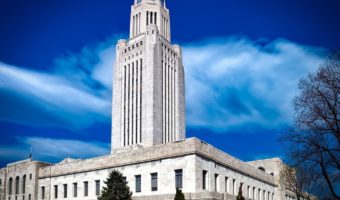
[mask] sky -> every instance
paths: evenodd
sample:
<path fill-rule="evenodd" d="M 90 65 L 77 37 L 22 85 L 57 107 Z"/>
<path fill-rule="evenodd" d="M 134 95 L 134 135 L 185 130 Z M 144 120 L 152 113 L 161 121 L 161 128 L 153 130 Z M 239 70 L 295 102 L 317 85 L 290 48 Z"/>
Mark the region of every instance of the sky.
<path fill-rule="evenodd" d="M 336 0 L 220 0 L 203 1 L 185 0 L 167 0 L 171 15 L 172 42 L 182 46 L 186 80 L 186 119 L 187 137 L 197 137 L 236 157 L 246 161 L 276 157 L 285 158 L 285 149 L 277 140 L 294 122 L 292 103 L 294 96 L 298 95 L 298 80 L 313 72 L 327 59 L 327 53 L 340 48 L 340 2 Z M 0 167 L 14 161 L 27 158 L 32 148 L 33 159 L 56 163 L 67 157 L 78 158 L 89 158 L 110 153 L 112 81 L 112 72 L 115 59 L 115 45 L 117 40 L 128 36 L 130 9 L 133 0 L 48 0 L 0 0 Z"/>

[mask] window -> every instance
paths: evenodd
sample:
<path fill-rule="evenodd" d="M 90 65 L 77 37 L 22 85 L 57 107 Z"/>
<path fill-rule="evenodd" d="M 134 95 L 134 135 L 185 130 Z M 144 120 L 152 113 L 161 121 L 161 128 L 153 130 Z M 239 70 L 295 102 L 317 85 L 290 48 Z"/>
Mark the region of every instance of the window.
<path fill-rule="evenodd" d="M 256 200 L 255 199 L 255 195 L 256 189 L 257 188 L 253 187 L 253 194 L 252 199 Z"/>
<path fill-rule="evenodd" d="M 29 200 L 31 200 L 31 194 L 29 194 L 28 199 Z"/>
<path fill-rule="evenodd" d="M 58 186 L 56 185 L 54 185 L 54 198 L 57 199 L 58 197 Z"/>
<path fill-rule="evenodd" d="M 214 180 L 215 191 L 218 191 L 218 179 L 219 175 L 217 173 L 216 175 L 215 173 Z"/>
<path fill-rule="evenodd" d="M 9 189 L 8 192 L 9 190 L 9 195 L 12 195 L 13 185 L 13 178 L 10 178 L 9 181 Z"/>
<path fill-rule="evenodd" d="M 25 196 L 23 194 L 22 199 L 23 200 L 25 200 Z"/>
<path fill-rule="evenodd" d="M 23 176 L 22 189 L 22 193 L 25 194 L 26 182 L 26 175 Z"/>
<path fill-rule="evenodd" d="M 73 196 L 76 197 L 77 197 L 77 193 L 78 189 L 77 183 L 73 183 Z"/>
<path fill-rule="evenodd" d="M 63 185 L 64 193 L 64 198 L 67 198 L 67 184 L 65 184 Z"/>
<path fill-rule="evenodd" d="M 30 180 L 32 180 L 32 174 L 30 174 L 29 177 Z"/>
<path fill-rule="evenodd" d="M 265 172 L 265 168 L 263 167 L 259 167 L 258 169 L 264 172 Z"/>
<path fill-rule="evenodd" d="M 45 187 L 41 187 L 41 198 L 44 199 L 45 199 Z"/>
<path fill-rule="evenodd" d="M 96 188 L 95 187 L 96 191 L 96 196 L 99 196 L 100 194 L 100 180 L 96 180 L 95 182 Z"/>
<path fill-rule="evenodd" d="M 16 177 L 15 186 L 15 194 L 19 194 L 19 186 L 20 180 L 19 176 Z"/>
<path fill-rule="evenodd" d="M 156 173 L 152 173 L 151 176 L 151 191 L 157 191 L 158 189 L 158 174 Z"/>
<path fill-rule="evenodd" d="M 209 173 L 205 170 L 204 169 L 202 173 L 202 178 L 203 179 L 202 182 L 203 180 L 202 185 L 203 190 L 206 190 L 207 188 L 207 173 Z"/>
<path fill-rule="evenodd" d="M 141 175 L 136 175 L 135 178 L 135 186 L 136 188 L 135 187 L 136 193 L 141 192 Z"/>
<path fill-rule="evenodd" d="M 2 179 L 0 179 L 0 187 L 2 184 Z"/>
<path fill-rule="evenodd" d="M 175 187 L 179 189 L 182 189 L 183 187 L 183 170 L 181 169 L 177 170 L 175 170 Z"/>
<path fill-rule="evenodd" d="M 237 180 L 233 179 L 232 188 L 232 194 L 235 195 L 236 193 L 236 181 Z"/>
<path fill-rule="evenodd" d="M 225 177 L 225 193 L 228 193 L 229 192 L 228 185 L 228 177 Z"/>
<path fill-rule="evenodd" d="M 88 181 L 84 182 L 84 196 L 88 196 L 88 182 L 86 182 Z"/>

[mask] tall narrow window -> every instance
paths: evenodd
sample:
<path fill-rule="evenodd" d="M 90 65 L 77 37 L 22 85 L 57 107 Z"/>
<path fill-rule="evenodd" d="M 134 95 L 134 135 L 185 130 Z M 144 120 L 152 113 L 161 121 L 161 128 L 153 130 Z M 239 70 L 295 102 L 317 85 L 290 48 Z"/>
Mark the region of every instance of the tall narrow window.
<path fill-rule="evenodd" d="M 25 195 L 23 195 L 22 198 L 22 200 L 25 200 Z"/>
<path fill-rule="evenodd" d="M 179 170 L 175 170 L 175 187 L 179 189 L 182 189 L 183 187 L 183 170 L 181 169 L 177 169 Z"/>
<path fill-rule="evenodd" d="M 19 176 L 16 177 L 15 186 L 15 194 L 19 194 L 19 188 L 20 180 Z"/>
<path fill-rule="evenodd" d="M 214 179 L 214 184 L 216 193 L 218 190 L 218 179 L 219 175 L 217 174 L 215 174 Z"/>
<path fill-rule="evenodd" d="M 96 196 L 99 196 L 100 194 L 100 180 L 96 180 L 95 182 L 96 188 L 95 187 Z"/>
<path fill-rule="evenodd" d="M 30 174 L 29 177 L 30 180 L 32 180 L 32 174 Z"/>
<path fill-rule="evenodd" d="M 146 20 L 146 24 L 149 25 L 149 11 L 147 11 Z"/>
<path fill-rule="evenodd" d="M 203 190 L 206 190 L 207 188 L 207 173 L 209 173 L 205 170 L 203 170 L 202 175 L 202 182 L 203 180 L 202 185 Z"/>
<path fill-rule="evenodd" d="M 26 184 L 26 175 L 23 176 L 22 185 L 22 193 L 25 194 Z"/>
<path fill-rule="evenodd" d="M 225 193 L 229 193 L 228 184 L 229 180 L 228 182 L 229 178 L 227 177 L 225 177 Z"/>
<path fill-rule="evenodd" d="M 126 125 L 127 127 L 126 120 L 126 98 L 127 100 L 126 93 L 127 93 L 126 88 L 127 77 L 126 66 L 124 66 L 124 98 L 123 102 L 124 106 L 124 131 L 123 129 L 124 133 L 124 146 L 128 145 L 127 144 L 126 139 Z"/>
<path fill-rule="evenodd" d="M 78 184 L 77 183 L 73 183 L 73 196 L 76 197 L 77 197 L 78 189 Z"/>
<path fill-rule="evenodd" d="M 13 185 L 13 178 L 10 178 L 9 181 L 8 186 L 9 184 L 8 188 L 10 189 L 8 189 L 9 193 L 9 195 L 12 195 Z"/>
<path fill-rule="evenodd" d="M 256 195 L 255 197 L 256 189 L 257 188 L 253 187 L 252 199 L 255 200 L 255 199 Z"/>
<path fill-rule="evenodd" d="M 84 196 L 86 196 L 87 198 L 88 194 L 88 181 L 85 181 L 84 184 Z"/>
<path fill-rule="evenodd" d="M 135 178 L 135 189 L 136 193 L 142 192 L 141 191 L 141 175 L 136 175 Z"/>
<path fill-rule="evenodd" d="M 154 22 L 157 26 L 157 13 L 155 11 L 154 16 Z"/>
<path fill-rule="evenodd" d="M 158 174 L 156 173 L 152 173 L 151 176 L 151 191 L 157 191 L 158 189 Z"/>
<path fill-rule="evenodd" d="M 138 142 L 142 143 L 142 98 L 143 100 L 142 95 L 142 90 L 143 78 L 142 74 L 143 70 L 142 72 L 143 68 L 143 61 L 144 60 L 140 59 L 140 128 L 139 126 L 140 134 L 140 139 L 139 137 L 140 141 Z M 142 46 L 142 41 L 141 44 Z"/>
<path fill-rule="evenodd" d="M 236 193 L 236 181 L 237 180 L 233 179 L 232 186 L 232 194 L 235 195 Z"/>
<path fill-rule="evenodd" d="M 58 186 L 56 185 L 54 185 L 54 198 L 57 199 L 58 197 Z"/>
<path fill-rule="evenodd" d="M 153 24 L 153 12 L 150 12 L 150 19 L 149 17 L 150 21 L 150 24 Z"/>
<path fill-rule="evenodd" d="M 2 179 L 0 179 L 0 186 L 2 186 Z"/>
<path fill-rule="evenodd" d="M 44 199 L 45 199 L 45 187 L 41 187 L 41 198 Z"/>
<path fill-rule="evenodd" d="M 67 198 L 67 192 L 68 194 L 67 188 L 67 184 L 65 184 L 63 185 L 64 193 L 64 198 Z"/>
<path fill-rule="evenodd" d="M 28 199 L 29 200 L 31 200 L 31 194 L 29 194 Z"/>

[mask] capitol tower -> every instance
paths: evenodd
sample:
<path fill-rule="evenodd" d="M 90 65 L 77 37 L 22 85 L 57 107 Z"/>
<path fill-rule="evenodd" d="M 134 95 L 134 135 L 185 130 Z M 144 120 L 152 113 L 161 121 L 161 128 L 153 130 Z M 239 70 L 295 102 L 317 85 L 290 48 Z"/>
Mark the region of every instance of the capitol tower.
<path fill-rule="evenodd" d="M 112 152 L 123 147 L 132 146 L 140 146 L 145 147 L 177 141 L 185 139 L 185 97 L 184 70 L 182 62 L 182 55 L 181 48 L 177 45 L 171 45 L 170 16 L 164 0 L 135 0 L 131 8 L 130 29 L 130 36 L 128 40 L 119 40 L 116 49 L 116 61 L 114 73 L 113 105 L 112 120 Z"/>

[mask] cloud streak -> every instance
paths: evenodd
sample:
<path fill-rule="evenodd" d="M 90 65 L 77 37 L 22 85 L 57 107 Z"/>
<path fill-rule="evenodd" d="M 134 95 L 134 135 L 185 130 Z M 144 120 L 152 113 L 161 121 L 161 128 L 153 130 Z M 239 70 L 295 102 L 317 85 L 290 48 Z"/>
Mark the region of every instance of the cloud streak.
<path fill-rule="evenodd" d="M 6 161 L 11 161 L 13 158 L 18 159 L 23 159 L 28 158 L 29 153 L 32 146 L 33 152 L 33 158 L 36 160 L 41 160 L 53 162 L 58 162 L 65 158 L 70 158 L 81 159 L 90 158 L 107 154 L 109 153 L 109 145 L 105 143 L 93 141 L 89 141 L 87 142 L 76 140 L 54 139 L 50 138 L 30 137 L 25 137 L 21 138 L 17 138 L 18 143 L 16 145 L 0 146 L 0 156 L 1 160 Z"/>
<path fill-rule="evenodd" d="M 315 71 L 319 64 L 324 61 L 325 50 L 301 45 L 285 40 L 278 40 L 271 42 L 252 41 L 246 38 L 241 37 L 230 37 L 220 39 L 208 40 L 201 43 L 186 45 L 184 47 L 184 62 L 186 71 L 187 125 L 193 127 L 202 127 L 212 129 L 216 131 L 241 130 L 248 132 L 255 126 L 269 128 L 273 128 L 292 123 L 292 99 L 298 92 L 297 90 L 298 80 L 310 72 Z"/>
<path fill-rule="evenodd" d="M 26 124 L 42 126 L 51 125 L 55 126 L 60 125 L 69 128 L 82 128 L 87 127 L 96 122 L 110 121 L 111 111 L 111 96 L 112 68 L 114 60 L 115 51 L 113 45 L 112 40 L 100 43 L 94 47 L 84 47 L 81 53 L 77 54 L 71 54 L 62 58 L 57 58 L 53 70 L 46 72 L 41 72 L 17 67 L 0 62 L 0 94 L 3 104 L 7 104 L 0 112 L 0 119 L 22 123 Z M 24 109 L 26 113 L 21 113 Z M 24 114 L 26 117 L 21 116 Z"/>
<path fill-rule="evenodd" d="M 292 122 L 292 117 L 291 101 L 297 93 L 297 83 L 300 78 L 313 71 L 324 61 L 324 49 L 303 46 L 286 40 L 278 40 L 270 42 L 252 41 L 244 37 L 227 37 L 188 44 L 183 46 L 184 60 L 186 75 L 187 126 L 208 128 L 218 131 L 223 131 L 233 129 L 250 129 L 254 126 L 274 128 Z M 110 123 L 111 114 L 112 70 L 115 57 L 115 46 L 116 38 L 112 38 L 97 44 L 84 47 L 80 53 L 76 54 L 71 53 L 56 60 L 53 70 L 46 72 L 39 72 L 5 64 L 0 62 L 0 96 L 5 107 L 0 112 L 0 119 L 36 125 L 54 125 L 75 128 L 83 128 L 97 122 Z M 23 110 L 26 116 L 21 115 Z"/>

